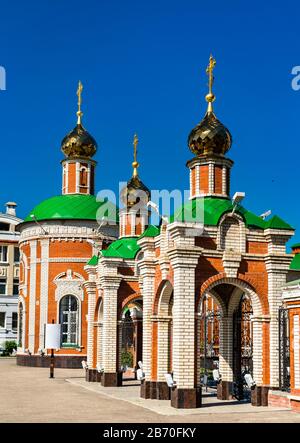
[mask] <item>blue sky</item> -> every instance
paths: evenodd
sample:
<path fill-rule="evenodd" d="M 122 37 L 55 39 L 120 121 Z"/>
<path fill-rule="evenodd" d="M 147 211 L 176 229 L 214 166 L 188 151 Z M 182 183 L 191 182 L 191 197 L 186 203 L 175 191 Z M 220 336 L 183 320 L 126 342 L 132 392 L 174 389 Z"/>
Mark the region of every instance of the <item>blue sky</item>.
<path fill-rule="evenodd" d="M 300 65 L 299 42 L 299 2 L 263 2 L 182 0 L 136 0 L 94 1 L 60 0 L 16 1 L 2 3 L 0 19 L 0 66 L 6 67 L 7 91 L 0 91 L 0 141 L 2 161 L 0 202 L 15 200 L 18 204 L 18 215 L 23 217 L 40 201 L 61 192 L 60 141 L 76 124 L 76 86 L 80 78 L 84 85 L 83 106 L 85 126 L 98 142 L 96 189 L 111 188 L 117 191 L 119 180 L 126 180 L 131 176 L 132 138 L 135 131 L 139 134 L 140 177 L 151 189 L 188 189 L 189 183 L 186 162 L 192 157 L 186 142 L 189 132 L 203 116 L 206 108 L 204 97 L 207 89 L 206 66 L 211 52 L 217 60 L 215 72 L 216 116 L 232 131 L 233 145 L 228 155 L 235 163 L 232 172 L 231 191 L 246 191 L 244 206 L 258 214 L 270 209 L 300 230 L 300 206 L 298 197 L 299 129 L 300 91 L 294 91 L 291 86 L 293 66 Z M 300 234 L 296 234 L 294 241 L 300 241 Z"/>

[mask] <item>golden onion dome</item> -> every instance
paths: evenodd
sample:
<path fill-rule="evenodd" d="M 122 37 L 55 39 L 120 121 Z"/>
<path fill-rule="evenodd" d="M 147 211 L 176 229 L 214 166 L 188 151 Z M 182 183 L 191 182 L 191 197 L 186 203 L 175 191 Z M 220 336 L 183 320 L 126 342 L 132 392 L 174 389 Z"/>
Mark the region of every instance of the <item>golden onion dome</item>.
<path fill-rule="evenodd" d="M 215 100 L 215 96 L 212 91 L 212 87 L 214 79 L 213 74 L 213 70 L 216 64 L 216 60 L 210 55 L 209 64 L 206 70 L 209 80 L 209 91 L 205 98 L 208 103 L 207 111 L 203 119 L 190 133 L 188 139 L 188 145 L 191 151 L 197 156 L 207 155 L 208 154 L 223 155 L 230 149 L 232 142 L 232 138 L 229 131 L 216 117 L 214 113 L 212 104 Z"/>
<path fill-rule="evenodd" d="M 61 149 L 65 156 L 69 158 L 90 158 L 96 153 L 97 149 L 97 144 L 95 140 L 86 130 L 83 126 L 81 121 L 83 114 L 81 110 L 82 96 L 81 98 L 83 87 L 82 83 L 79 81 L 77 92 L 78 100 L 77 123 L 76 127 L 63 138 L 61 145 Z"/>
<path fill-rule="evenodd" d="M 133 141 L 134 149 L 134 160 L 132 164 L 133 168 L 133 174 L 131 178 L 127 183 L 127 184 L 121 191 L 120 196 L 121 200 L 125 207 L 130 208 L 139 203 L 140 203 L 145 207 L 150 199 L 151 192 L 144 184 L 140 179 L 138 175 L 137 168 L 139 167 L 139 163 L 137 161 L 137 151 L 138 139 L 136 134 Z"/>
<path fill-rule="evenodd" d="M 150 199 L 150 195 L 151 193 L 149 189 L 145 186 L 138 176 L 132 176 L 132 178 L 128 181 L 126 186 L 121 190 L 120 198 L 125 207 L 130 208 L 137 204 L 141 202 L 142 206 L 146 206 L 146 205 Z"/>
<path fill-rule="evenodd" d="M 230 149 L 232 142 L 232 138 L 228 129 L 218 120 L 213 112 L 207 112 L 203 120 L 190 132 L 188 139 L 188 145 L 191 151 L 197 156 L 212 154 L 223 155 Z"/>
<path fill-rule="evenodd" d="M 97 144 L 95 140 L 84 128 L 81 123 L 78 123 L 74 129 L 63 139 L 61 145 L 61 149 L 65 156 L 69 158 L 89 158 L 93 156 L 96 152 L 97 148 Z"/>

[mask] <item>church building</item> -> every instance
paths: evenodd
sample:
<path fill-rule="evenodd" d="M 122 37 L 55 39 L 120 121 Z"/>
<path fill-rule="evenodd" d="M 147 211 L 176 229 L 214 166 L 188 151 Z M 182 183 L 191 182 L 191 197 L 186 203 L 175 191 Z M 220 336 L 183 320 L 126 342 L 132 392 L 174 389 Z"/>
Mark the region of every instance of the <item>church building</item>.
<path fill-rule="evenodd" d="M 62 365 L 74 366 L 87 357 L 86 380 L 108 386 L 120 386 L 124 380 L 124 367 L 142 368 L 141 397 L 147 399 L 169 400 L 174 408 L 195 408 L 201 406 L 201 388 L 203 372 L 203 336 L 206 360 L 208 344 L 220 376 L 217 387 L 218 399 L 230 400 L 240 385 L 241 375 L 246 366 L 254 381 L 251 391 L 251 401 L 254 406 L 266 406 L 283 389 L 282 372 L 290 372 L 290 395 L 300 398 L 299 341 L 299 301 L 292 294 L 299 293 L 299 283 L 290 283 L 299 279 L 300 261 L 286 251 L 286 243 L 294 234 L 294 229 L 278 216 L 257 216 L 242 205 L 243 193 L 231 194 L 230 179 L 233 162 L 228 156 L 232 142 L 231 133 L 217 118 L 213 108 L 215 96 L 212 90 L 215 61 L 211 56 L 208 67 L 209 91 L 206 97 L 207 109 L 203 119 L 189 133 L 186 152 L 191 158 L 186 162 L 190 199 L 167 218 L 162 216 L 159 226 L 152 225 L 150 221 L 152 203 L 150 190 L 139 177 L 137 155 L 138 138 L 134 137 L 133 174 L 121 192 L 122 208 L 118 210 L 118 225 L 106 224 L 99 229 L 97 213 L 100 204 L 93 196 L 96 143 L 82 126 L 80 84 L 77 127 L 61 142 L 65 158 L 62 162 L 63 174 L 62 195 L 50 198 L 36 207 L 21 225 L 21 279 L 19 309 L 23 314 L 22 343 L 18 353 L 18 364 L 40 364 L 44 338 L 43 325 L 53 319 L 62 325 L 61 347 L 57 353 Z M 280 337 L 280 314 L 287 306 L 293 318 L 290 360 L 279 357 L 283 343 Z M 203 329 L 203 321 L 208 311 L 216 319 Z M 173 382 L 171 389 L 166 382 L 166 374 L 171 374 Z"/>

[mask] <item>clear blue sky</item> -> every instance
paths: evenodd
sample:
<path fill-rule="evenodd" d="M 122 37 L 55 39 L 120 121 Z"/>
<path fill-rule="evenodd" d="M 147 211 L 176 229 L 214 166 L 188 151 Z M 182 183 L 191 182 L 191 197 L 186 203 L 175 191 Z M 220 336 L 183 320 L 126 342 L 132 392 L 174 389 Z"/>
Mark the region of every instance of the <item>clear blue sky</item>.
<path fill-rule="evenodd" d="M 18 215 L 23 217 L 40 201 L 61 192 L 60 141 L 76 124 L 76 86 L 80 78 L 84 85 L 83 105 L 85 126 L 98 142 L 96 189 L 109 188 L 117 190 L 119 180 L 127 180 L 131 175 L 132 137 L 136 130 L 140 139 L 139 154 L 141 179 L 152 189 L 187 189 L 189 184 L 186 162 L 192 156 L 185 143 L 189 132 L 203 116 L 206 106 L 204 99 L 207 87 L 205 70 L 211 51 L 217 60 L 215 72 L 215 110 L 218 117 L 230 130 L 234 141 L 229 155 L 235 162 L 232 172 L 231 192 L 246 191 L 244 206 L 258 214 L 270 209 L 300 230 L 300 207 L 298 192 L 300 93 L 291 89 L 292 67 L 300 64 L 299 41 L 300 2 L 264 2 L 180 0 L 106 0 L 60 0 L 16 1 L 1 3 L 0 30 L 0 65 L 5 67 L 7 75 L 7 91 L 0 91 L 1 201 L 13 200 L 18 203 Z M 300 241 L 300 233 L 293 239 Z"/>

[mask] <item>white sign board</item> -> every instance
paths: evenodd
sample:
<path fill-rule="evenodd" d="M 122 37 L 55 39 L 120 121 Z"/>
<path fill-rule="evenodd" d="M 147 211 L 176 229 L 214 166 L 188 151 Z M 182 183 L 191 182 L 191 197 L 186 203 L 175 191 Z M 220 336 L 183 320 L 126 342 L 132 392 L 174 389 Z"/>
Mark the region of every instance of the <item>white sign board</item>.
<path fill-rule="evenodd" d="M 48 349 L 59 349 L 60 347 L 60 335 L 61 325 L 59 324 L 46 324 L 45 327 L 45 348 Z"/>

